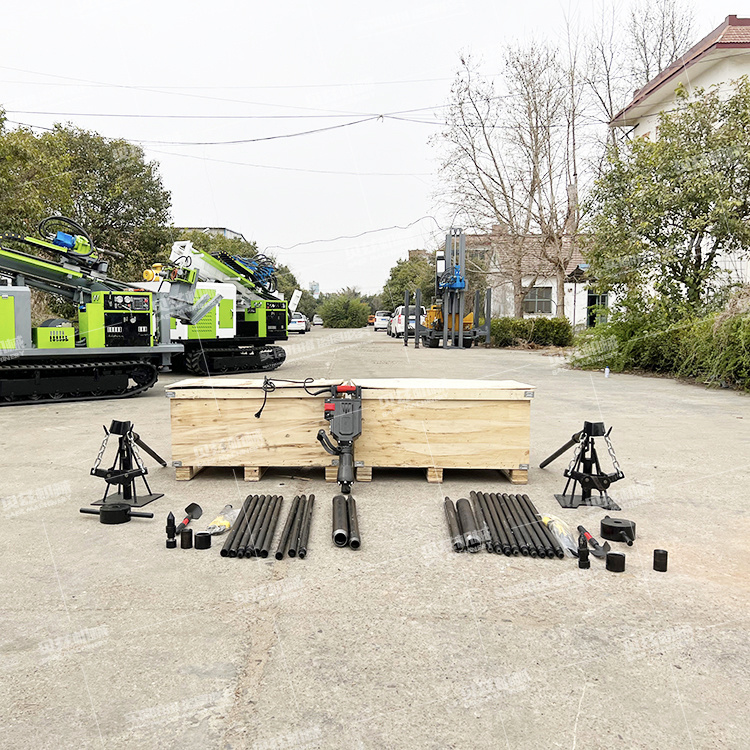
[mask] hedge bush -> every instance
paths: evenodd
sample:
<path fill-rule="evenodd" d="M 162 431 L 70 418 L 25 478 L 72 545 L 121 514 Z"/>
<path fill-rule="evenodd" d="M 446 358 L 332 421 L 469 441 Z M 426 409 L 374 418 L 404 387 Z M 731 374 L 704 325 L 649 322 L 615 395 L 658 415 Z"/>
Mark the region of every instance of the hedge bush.
<path fill-rule="evenodd" d="M 505 317 L 492 319 L 490 327 L 491 339 L 492 346 L 503 347 L 527 344 L 534 344 L 542 346 L 570 346 L 573 342 L 573 330 L 568 320 L 563 318 L 524 318 Z"/>
<path fill-rule="evenodd" d="M 370 312 L 370 307 L 359 299 L 350 297 L 346 295 L 336 295 L 326 299 L 317 312 L 323 320 L 325 326 L 329 328 L 357 328 L 366 326 Z"/>
<path fill-rule="evenodd" d="M 571 361 L 571 365 L 585 369 L 601 369 L 607 365 L 612 371 L 643 370 L 696 379 L 708 384 L 718 384 L 750 390 L 750 317 L 746 310 L 729 310 L 721 313 L 672 321 L 653 311 L 636 316 L 614 316 L 612 322 L 596 328 L 578 339 L 576 352 Z"/>

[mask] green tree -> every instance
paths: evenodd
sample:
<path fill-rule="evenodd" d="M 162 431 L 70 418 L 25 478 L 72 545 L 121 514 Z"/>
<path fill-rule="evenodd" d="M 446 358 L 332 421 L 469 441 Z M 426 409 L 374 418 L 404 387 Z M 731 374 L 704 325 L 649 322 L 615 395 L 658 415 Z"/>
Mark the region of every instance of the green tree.
<path fill-rule="evenodd" d="M 592 273 L 603 290 L 615 290 L 633 305 L 654 296 L 674 309 L 694 312 L 703 309 L 718 287 L 727 282 L 718 262 L 721 253 L 747 254 L 750 243 L 750 81 L 745 77 L 733 83 L 732 96 L 720 95 L 717 88 L 696 91 L 692 97 L 682 88 L 678 92 L 676 109 L 660 114 L 657 140 L 635 139 L 608 153 L 608 169 L 595 186 L 590 204 L 591 245 L 588 252 Z"/>
<path fill-rule="evenodd" d="M 416 257 L 408 260 L 399 260 L 396 265 L 391 268 L 390 275 L 384 286 L 380 299 L 382 304 L 392 310 L 404 302 L 404 295 L 407 290 L 413 295 L 418 287 L 422 292 L 422 303 L 426 306 L 430 303 L 434 295 L 435 271 L 434 258 Z"/>
<path fill-rule="evenodd" d="M 68 204 L 72 179 L 71 160 L 62 143 L 49 132 L 37 137 L 29 128 L 6 129 L 4 112 L 0 111 L 0 231 L 17 233 L 35 234 L 39 222 Z"/>
<path fill-rule="evenodd" d="M 125 257 L 111 261 L 111 273 L 125 279 L 139 279 L 144 268 L 167 257 L 174 234 L 170 226 L 171 195 L 164 187 L 155 161 L 147 161 L 143 149 L 122 139 L 107 139 L 94 132 L 70 126 L 56 125 L 51 135 L 56 144 L 67 153 L 71 178 L 68 197 L 58 207 L 58 212 L 69 216 L 87 228 L 96 245 L 121 253 Z"/>
<path fill-rule="evenodd" d="M 320 307 L 318 311 L 323 320 L 325 326 L 331 328 L 357 328 L 366 326 L 370 311 L 369 306 L 358 298 L 348 293 L 350 289 L 343 292 L 328 296 Z"/>

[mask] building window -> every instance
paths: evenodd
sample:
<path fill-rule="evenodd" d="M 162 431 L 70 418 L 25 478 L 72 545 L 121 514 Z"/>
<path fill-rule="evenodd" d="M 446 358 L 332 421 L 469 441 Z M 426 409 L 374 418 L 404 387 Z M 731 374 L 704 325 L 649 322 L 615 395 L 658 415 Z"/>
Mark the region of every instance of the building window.
<path fill-rule="evenodd" d="M 587 302 L 587 327 L 593 327 L 607 322 L 608 294 L 595 294 L 589 291 Z"/>
<path fill-rule="evenodd" d="M 523 312 L 529 314 L 545 313 L 549 315 L 552 311 L 552 287 L 533 287 L 527 294 L 523 302 Z"/>

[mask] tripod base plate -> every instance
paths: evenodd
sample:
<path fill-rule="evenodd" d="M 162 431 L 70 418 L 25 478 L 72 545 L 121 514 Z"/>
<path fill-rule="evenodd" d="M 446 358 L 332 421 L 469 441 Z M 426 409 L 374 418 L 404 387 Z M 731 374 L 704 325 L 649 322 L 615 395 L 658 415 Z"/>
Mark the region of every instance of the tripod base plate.
<path fill-rule="evenodd" d="M 621 511 L 620 506 L 615 503 L 612 498 L 607 495 L 593 496 L 585 501 L 581 495 L 574 495 L 554 494 L 561 507 L 565 508 L 592 507 L 598 507 L 607 510 Z"/>
<path fill-rule="evenodd" d="M 129 500 L 126 500 L 119 494 L 91 503 L 94 506 L 100 506 L 105 504 L 118 503 L 122 503 L 128 505 L 132 508 L 140 508 L 164 496 L 164 493 L 154 493 L 150 494 L 139 495 Z M 612 508 L 618 510 L 620 508 Z"/>

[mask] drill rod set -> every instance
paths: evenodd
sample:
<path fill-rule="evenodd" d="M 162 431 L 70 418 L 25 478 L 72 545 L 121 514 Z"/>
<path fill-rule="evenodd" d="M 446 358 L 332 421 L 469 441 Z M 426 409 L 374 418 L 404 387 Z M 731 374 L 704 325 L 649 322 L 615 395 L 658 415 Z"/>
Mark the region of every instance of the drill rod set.
<path fill-rule="evenodd" d="M 484 544 L 487 551 L 508 556 L 519 555 L 547 558 L 557 557 L 561 559 L 565 556 L 564 550 L 553 534 L 542 521 L 541 516 L 527 495 L 515 495 L 475 492 L 470 493 L 471 502 L 465 498 L 459 499 L 454 506 L 453 501 L 446 496 L 444 504 L 451 543 L 455 552 L 478 552 Z"/>
<path fill-rule="evenodd" d="M 269 553 L 284 497 L 276 495 L 252 495 L 247 497 L 221 551 L 221 557 L 254 557 L 267 558 Z"/>
<path fill-rule="evenodd" d="M 288 514 L 275 555 L 276 560 L 282 560 L 285 554 L 302 559 L 306 558 L 309 533 L 315 497 L 312 493 L 308 496 L 303 495 L 295 497 L 291 508 Z"/>

